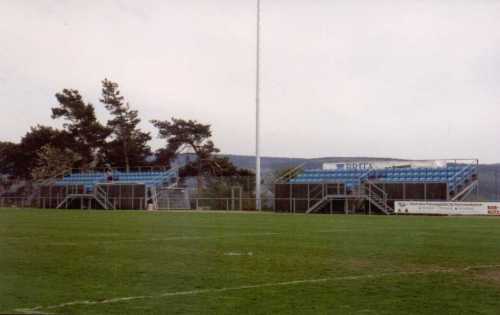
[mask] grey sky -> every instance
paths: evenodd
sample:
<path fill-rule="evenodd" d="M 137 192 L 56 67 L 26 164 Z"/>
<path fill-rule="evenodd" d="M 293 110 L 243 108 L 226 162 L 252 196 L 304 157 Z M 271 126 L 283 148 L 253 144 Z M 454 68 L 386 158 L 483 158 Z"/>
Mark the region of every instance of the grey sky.
<path fill-rule="evenodd" d="M 306 157 L 362 155 L 413 158 L 479 157 L 483 162 L 499 162 L 500 102 L 500 1 L 416 0 L 378 1 L 344 0 L 263 0 L 263 92 L 262 155 Z M 254 136 L 255 2 L 251 0 L 103 1 L 41 1 L 0 0 L 0 139 L 18 141 L 31 124 L 52 124 L 49 110 L 55 103 L 54 94 L 63 88 L 76 88 L 97 107 L 101 79 L 107 77 L 120 83 L 123 93 L 143 117 L 143 129 L 154 131 L 146 121 L 154 118 L 167 120 L 170 116 L 196 119 L 213 125 L 216 144 L 226 153 L 254 154 Z M 99 110 L 99 116 L 106 120 L 105 111 Z"/>

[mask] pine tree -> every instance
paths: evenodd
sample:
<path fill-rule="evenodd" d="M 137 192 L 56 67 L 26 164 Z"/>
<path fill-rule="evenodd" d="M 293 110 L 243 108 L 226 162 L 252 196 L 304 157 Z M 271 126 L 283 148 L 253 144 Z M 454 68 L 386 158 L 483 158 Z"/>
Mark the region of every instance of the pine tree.
<path fill-rule="evenodd" d="M 86 104 L 78 91 L 69 89 L 64 89 L 61 93 L 57 93 L 56 97 L 59 103 L 57 107 L 52 108 L 52 119 L 62 118 L 66 120 L 62 127 L 73 137 L 73 141 L 71 149 L 82 157 L 82 166 L 96 165 L 101 163 L 102 158 L 101 155 L 110 131 L 97 120 L 94 107 L 91 103 Z"/>
<path fill-rule="evenodd" d="M 138 126 L 141 120 L 138 116 L 138 111 L 131 109 L 129 104 L 120 93 L 118 84 L 107 79 L 102 81 L 102 97 L 100 100 L 111 114 L 113 118 L 107 122 L 107 126 L 111 132 L 112 140 L 107 144 L 106 153 L 107 160 L 114 166 L 120 166 L 124 165 L 129 172 L 131 166 L 143 166 L 147 158 L 152 153 L 148 143 L 151 139 L 150 134 L 139 129 Z"/>
<path fill-rule="evenodd" d="M 186 164 L 180 172 L 185 176 L 199 176 L 203 175 L 218 176 L 251 176 L 253 173 L 247 170 L 239 169 L 228 159 L 224 157 L 216 156 L 220 151 L 214 144 L 211 138 L 212 134 L 210 125 L 197 122 L 198 121 L 172 118 L 171 121 L 164 121 L 154 120 L 150 122 L 158 129 L 159 137 L 167 141 L 166 147 L 158 150 L 157 154 L 160 160 L 165 159 L 173 160 L 180 153 L 190 152 L 195 154 L 197 159 Z"/>

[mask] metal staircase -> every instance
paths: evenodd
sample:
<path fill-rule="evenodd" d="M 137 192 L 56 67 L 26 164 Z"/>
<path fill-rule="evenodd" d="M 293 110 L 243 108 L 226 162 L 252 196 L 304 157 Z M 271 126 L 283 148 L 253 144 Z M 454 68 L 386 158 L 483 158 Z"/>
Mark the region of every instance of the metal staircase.
<path fill-rule="evenodd" d="M 450 201 L 462 201 L 466 199 L 472 192 L 478 188 L 479 182 L 477 178 L 476 168 L 471 165 L 467 165 L 462 169 L 450 179 L 450 190 L 453 194 Z"/>
<path fill-rule="evenodd" d="M 386 214 L 390 214 L 394 212 L 394 209 L 388 205 L 387 200 L 387 194 L 384 190 L 379 187 L 374 183 L 368 180 L 366 180 L 362 185 L 364 190 L 363 195 L 369 202 L 382 212 Z"/>
<path fill-rule="evenodd" d="M 94 193 L 95 199 L 103 208 L 107 210 L 110 209 L 115 209 L 114 205 L 109 201 L 108 196 L 106 192 L 101 186 L 97 185 L 96 185 L 94 189 Z"/>
<path fill-rule="evenodd" d="M 463 189 L 457 194 L 452 197 L 451 200 L 452 201 L 462 201 L 466 200 L 469 195 L 477 188 L 478 188 L 479 182 L 478 180 L 473 180 Z"/>
<path fill-rule="evenodd" d="M 324 197 L 315 203 L 311 206 L 310 206 L 306 212 L 306 214 L 307 214 L 311 213 L 315 211 L 322 205 L 329 200 L 333 198 L 333 196 L 327 195 L 324 196 Z"/>
<path fill-rule="evenodd" d="M 376 184 L 366 179 L 364 182 L 359 184 L 359 186 L 351 188 L 347 196 L 342 194 L 334 194 L 328 193 L 326 184 L 317 185 L 313 190 L 310 191 L 308 208 L 305 213 L 308 214 L 312 213 L 318 210 L 326 203 L 331 200 L 341 197 L 350 197 L 349 200 L 355 200 L 359 206 L 363 201 L 367 201 L 377 209 L 386 214 L 391 214 L 395 211 L 388 203 L 387 193 L 376 185 Z"/>

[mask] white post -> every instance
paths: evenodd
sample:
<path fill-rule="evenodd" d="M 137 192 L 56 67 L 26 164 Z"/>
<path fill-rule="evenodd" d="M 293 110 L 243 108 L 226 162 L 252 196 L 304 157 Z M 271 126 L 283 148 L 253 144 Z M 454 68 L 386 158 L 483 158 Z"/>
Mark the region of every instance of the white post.
<path fill-rule="evenodd" d="M 260 0 L 257 0 L 257 18 L 256 51 L 256 187 L 255 191 L 256 195 L 256 209 L 261 212 L 261 168 L 260 145 Z"/>

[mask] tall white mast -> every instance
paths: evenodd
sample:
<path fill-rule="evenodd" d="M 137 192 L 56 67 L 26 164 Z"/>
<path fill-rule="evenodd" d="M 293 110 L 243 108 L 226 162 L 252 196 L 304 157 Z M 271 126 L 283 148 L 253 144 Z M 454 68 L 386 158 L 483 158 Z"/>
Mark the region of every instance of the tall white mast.
<path fill-rule="evenodd" d="M 260 0 L 257 0 L 257 14 L 256 55 L 256 185 L 255 189 L 256 197 L 256 209 L 261 211 L 261 167 L 260 144 L 260 27 L 261 29 L 260 20 Z"/>

